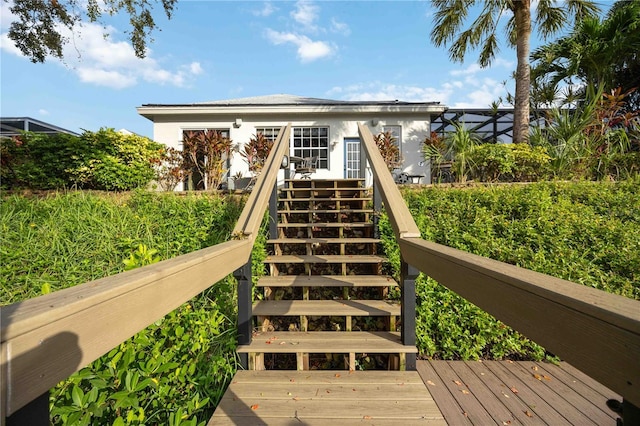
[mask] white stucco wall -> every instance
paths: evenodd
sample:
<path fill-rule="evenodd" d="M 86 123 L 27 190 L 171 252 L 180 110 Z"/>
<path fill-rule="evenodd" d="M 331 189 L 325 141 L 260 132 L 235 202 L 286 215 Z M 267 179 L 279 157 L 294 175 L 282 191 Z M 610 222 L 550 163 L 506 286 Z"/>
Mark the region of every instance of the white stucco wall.
<path fill-rule="evenodd" d="M 427 175 L 427 165 L 424 165 L 421 149 L 422 141 L 430 134 L 430 115 L 426 113 L 397 113 L 357 114 L 310 114 L 304 115 L 280 114 L 240 115 L 208 114 L 178 115 L 160 115 L 154 118 L 154 139 L 159 142 L 178 149 L 182 149 L 182 135 L 184 130 L 209 129 L 228 129 L 232 140 L 239 150 L 256 134 L 256 128 L 269 127 L 278 127 L 290 122 L 292 127 L 325 126 L 329 128 L 329 169 L 318 169 L 313 178 L 343 178 L 345 161 L 344 138 L 358 138 L 357 122 L 366 123 L 374 135 L 380 133 L 384 126 L 391 125 L 401 126 L 402 132 L 401 148 L 403 161 L 402 171 L 412 175 Z M 234 176 L 240 171 L 244 176 L 249 177 L 248 166 L 239 152 L 234 152 L 228 176 Z M 365 177 L 369 186 L 372 182 L 370 170 L 366 170 Z M 238 118 L 243 121 L 239 127 L 234 126 Z M 182 190 L 182 183 L 176 190 Z"/>

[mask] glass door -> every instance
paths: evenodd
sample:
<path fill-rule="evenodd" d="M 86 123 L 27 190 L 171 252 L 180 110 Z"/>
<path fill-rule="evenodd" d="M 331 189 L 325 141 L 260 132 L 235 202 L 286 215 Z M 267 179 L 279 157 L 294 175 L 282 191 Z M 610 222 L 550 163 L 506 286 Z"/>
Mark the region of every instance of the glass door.
<path fill-rule="evenodd" d="M 344 160 L 345 168 L 345 178 L 361 178 L 361 161 L 360 138 L 344 138 L 345 152 L 345 162 Z"/>

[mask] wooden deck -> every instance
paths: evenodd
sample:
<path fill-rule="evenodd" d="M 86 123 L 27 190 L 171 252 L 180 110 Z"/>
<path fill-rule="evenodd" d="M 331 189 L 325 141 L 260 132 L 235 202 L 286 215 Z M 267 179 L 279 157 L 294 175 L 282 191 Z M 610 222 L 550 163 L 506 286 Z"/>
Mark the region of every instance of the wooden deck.
<path fill-rule="evenodd" d="M 237 373 L 208 425 L 336 425 L 359 424 L 384 425 L 583 425 L 615 426 L 617 417 L 606 406 L 606 400 L 619 396 L 566 363 L 559 365 L 535 362 L 485 361 L 472 362 L 454 361 L 417 361 L 417 372 L 387 371 L 241 371 Z"/>
<path fill-rule="evenodd" d="M 566 363 L 557 366 L 549 363 L 500 361 L 467 362 L 459 361 L 418 361 L 417 366 L 418 371 L 449 425 L 605 425 L 616 425 L 615 414 L 606 407 L 606 400 L 621 397 Z"/>
<path fill-rule="evenodd" d="M 389 371 L 241 371 L 236 374 L 208 425 L 341 425 L 354 424 L 387 425 L 446 425 L 445 421 L 417 372 Z"/>

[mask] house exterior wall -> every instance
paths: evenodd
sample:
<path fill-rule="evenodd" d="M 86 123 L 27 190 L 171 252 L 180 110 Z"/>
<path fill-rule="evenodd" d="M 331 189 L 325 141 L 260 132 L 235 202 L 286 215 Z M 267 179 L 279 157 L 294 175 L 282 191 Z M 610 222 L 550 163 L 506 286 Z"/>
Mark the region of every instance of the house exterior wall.
<path fill-rule="evenodd" d="M 161 115 L 154 117 L 154 140 L 177 149 L 182 149 L 182 135 L 184 130 L 215 129 L 228 129 L 232 140 L 238 149 L 233 153 L 228 176 L 234 176 L 240 172 L 246 177 L 250 177 L 248 166 L 240 154 L 244 144 L 255 134 L 257 128 L 270 127 L 278 127 L 291 123 L 293 127 L 329 127 L 329 169 L 317 169 L 314 178 L 343 178 L 345 167 L 345 150 L 343 142 L 345 138 L 359 138 L 357 124 L 364 121 L 374 135 L 380 133 L 385 126 L 401 126 L 401 153 L 403 161 L 401 170 L 407 174 L 428 176 L 428 165 L 424 163 L 421 151 L 422 142 L 430 133 L 430 114 L 423 111 L 418 113 L 384 113 L 370 114 L 345 113 L 321 114 L 317 113 L 297 114 L 286 113 L 262 114 L 226 114 Z M 372 184 L 371 170 L 367 167 L 363 174 L 368 185 Z M 176 190 L 184 190 L 181 183 Z M 237 119 L 243 120 L 236 128 Z M 233 178 L 228 184 L 233 188 Z M 283 172 L 278 180 L 285 178 Z M 294 153 L 292 144 L 289 152 Z"/>

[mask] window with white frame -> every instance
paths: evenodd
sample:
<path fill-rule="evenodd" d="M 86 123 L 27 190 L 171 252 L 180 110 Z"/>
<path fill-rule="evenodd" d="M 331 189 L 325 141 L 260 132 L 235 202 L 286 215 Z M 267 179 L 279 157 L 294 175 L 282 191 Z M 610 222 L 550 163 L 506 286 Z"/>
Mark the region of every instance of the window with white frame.
<path fill-rule="evenodd" d="M 402 161 L 402 130 L 401 126 L 397 125 L 390 125 L 386 126 L 383 126 L 383 133 L 389 132 L 394 139 L 394 143 L 398 148 L 398 156 L 397 161 L 400 162 Z"/>
<path fill-rule="evenodd" d="M 293 155 L 297 157 L 318 157 L 317 169 L 329 169 L 329 127 L 293 127 Z"/>

